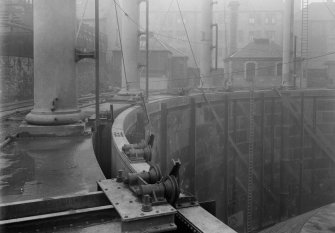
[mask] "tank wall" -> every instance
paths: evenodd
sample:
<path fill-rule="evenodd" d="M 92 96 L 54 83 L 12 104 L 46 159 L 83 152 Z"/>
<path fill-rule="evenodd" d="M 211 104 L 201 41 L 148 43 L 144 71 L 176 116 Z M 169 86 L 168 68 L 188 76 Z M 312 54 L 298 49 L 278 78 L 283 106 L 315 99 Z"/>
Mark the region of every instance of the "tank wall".
<path fill-rule="evenodd" d="M 164 175 L 168 173 L 172 166 L 171 159 L 180 159 L 182 164 L 181 169 L 181 186 L 183 190 L 194 193 L 200 201 L 216 200 L 217 215 L 220 219 L 229 221 L 234 217 L 239 219 L 233 227 L 238 230 L 243 228 L 246 211 L 246 195 L 248 175 L 249 93 L 245 92 L 206 94 L 221 122 L 221 127 L 216 120 L 210 106 L 206 103 L 201 95 L 195 95 L 191 97 L 176 97 L 157 101 L 148 105 L 148 111 L 151 124 L 145 127 L 155 135 L 155 142 L 153 150 L 153 162 L 160 164 Z M 284 93 L 292 99 L 294 114 L 290 111 L 275 93 L 270 91 L 255 93 L 255 99 L 254 176 L 253 209 L 254 223 L 256 227 L 264 226 L 275 222 L 282 218 L 296 215 L 300 212 L 309 210 L 334 201 L 335 185 L 335 177 L 334 166 L 329 157 L 320 149 L 320 145 L 311 139 L 307 131 L 303 131 L 303 143 L 301 139 L 301 116 L 302 98 L 303 104 L 304 120 L 313 127 L 318 129 L 329 145 L 335 144 L 335 91 L 314 91 L 302 92 L 295 91 Z M 143 110 L 138 109 L 130 112 L 126 116 L 124 127 L 127 137 L 131 136 L 131 127 L 136 127 L 136 113 Z M 303 165 L 302 177 L 300 170 L 301 161 Z M 303 187 L 299 193 L 300 181 Z M 261 180 L 265 184 L 262 190 Z M 227 187 L 224 185 L 227 178 Z"/>

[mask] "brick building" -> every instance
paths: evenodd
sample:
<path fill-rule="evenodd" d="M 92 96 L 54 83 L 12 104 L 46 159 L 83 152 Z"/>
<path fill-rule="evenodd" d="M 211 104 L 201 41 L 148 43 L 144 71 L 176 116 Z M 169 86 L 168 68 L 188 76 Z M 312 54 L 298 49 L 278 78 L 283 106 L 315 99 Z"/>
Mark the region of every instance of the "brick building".
<path fill-rule="evenodd" d="M 244 47 L 233 54 L 225 60 L 230 64 L 233 80 L 233 87 L 244 88 L 250 86 L 251 81 L 254 80 L 255 82 L 255 87 L 262 88 L 277 86 L 280 86 L 281 82 L 282 70 L 282 47 L 276 43 L 270 40 L 265 38 L 266 39 L 255 39 Z"/>

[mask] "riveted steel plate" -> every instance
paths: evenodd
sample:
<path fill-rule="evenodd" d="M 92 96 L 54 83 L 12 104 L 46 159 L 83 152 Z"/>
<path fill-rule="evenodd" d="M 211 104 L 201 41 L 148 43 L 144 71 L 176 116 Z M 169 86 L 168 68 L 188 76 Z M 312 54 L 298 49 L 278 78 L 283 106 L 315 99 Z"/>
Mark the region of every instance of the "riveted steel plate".
<path fill-rule="evenodd" d="M 125 184 L 121 183 L 117 183 L 115 179 L 109 179 L 107 180 L 102 180 L 98 182 L 98 184 L 107 197 L 119 214 L 123 222 L 133 221 L 138 220 L 150 218 L 170 215 L 174 215 L 176 213 L 176 209 L 169 204 L 165 204 L 157 206 L 152 206 L 152 211 L 148 212 L 142 212 L 142 204 L 140 200 L 131 192 Z"/>

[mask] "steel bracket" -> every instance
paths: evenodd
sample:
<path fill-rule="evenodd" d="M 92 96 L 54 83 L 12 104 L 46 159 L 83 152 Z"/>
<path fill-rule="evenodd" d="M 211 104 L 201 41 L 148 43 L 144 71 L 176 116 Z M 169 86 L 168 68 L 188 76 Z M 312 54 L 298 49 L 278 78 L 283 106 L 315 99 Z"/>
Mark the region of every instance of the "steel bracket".
<path fill-rule="evenodd" d="M 178 229 L 174 222 L 174 218 L 177 211 L 174 207 L 167 203 L 155 206 L 152 206 L 151 211 L 145 211 L 142 209 L 143 205 L 140 199 L 130 190 L 126 184 L 117 182 L 116 179 L 110 179 L 106 180 L 102 180 L 98 182 L 98 185 L 105 194 L 116 210 L 121 218 L 121 232 L 159 232 L 172 231 Z"/>

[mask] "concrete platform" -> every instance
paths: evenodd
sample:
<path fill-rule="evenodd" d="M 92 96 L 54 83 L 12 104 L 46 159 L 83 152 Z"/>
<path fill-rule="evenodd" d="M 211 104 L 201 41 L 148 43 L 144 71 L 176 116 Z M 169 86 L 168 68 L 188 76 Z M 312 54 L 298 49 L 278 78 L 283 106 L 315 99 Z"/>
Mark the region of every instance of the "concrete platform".
<path fill-rule="evenodd" d="M 0 153 L 0 202 L 4 203 L 35 199 L 40 198 L 50 198 L 56 196 L 91 192 L 97 190 L 97 186 L 96 181 L 105 178 L 97 162 L 93 149 L 91 136 L 77 136 L 75 137 L 41 137 L 19 138 L 5 147 Z"/>
<path fill-rule="evenodd" d="M 23 136 L 75 136 L 84 135 L 85 131 L 85 123 L 80 123 L 64 125 L 33 125 L 29 124 L 25 121 L 20 125 L 18 133 Z"/>

